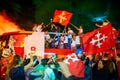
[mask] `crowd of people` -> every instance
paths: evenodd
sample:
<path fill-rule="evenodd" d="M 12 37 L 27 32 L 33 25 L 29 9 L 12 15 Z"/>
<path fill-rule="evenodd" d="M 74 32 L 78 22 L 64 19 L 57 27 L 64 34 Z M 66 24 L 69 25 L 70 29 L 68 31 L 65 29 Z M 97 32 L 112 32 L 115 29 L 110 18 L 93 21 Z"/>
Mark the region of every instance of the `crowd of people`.
<path fill-rule="evenodd" d="M 75 49 L 76 51 L 76 52 L 70 55 L 65 57 L 58 60 L 58 56 L 60 56 L 56 54 L 52 55 L 48 58 L 44 58 L 39 56 L 33 55 L 34 54 L 33 52 L 29 53 L 30 57 L 31 58 L 24 58 L 24 59 L 20 56 L 14 53 L 13 44 L 13 42 L 10 42 L 9 46 L 8 47 L 4 47 L 1 52 L 2 56 L 11 55 L 12 55 L 12 60 L 10 60 L 6 67 L 5 74 L 4 78 L 0 80 L 120 80 L 120 53 L 116 53 L 116 55 L 114 56 L 110 55 L 109 53 L 105 52 L 101 55 L 100 53 L 96 54 L 85 55 L 81 52 L 83 51 L 78 51 L 76 50 L 81 49 L 82 49 L 82 40 L 83 32 L 82 25 L 78 28 L 74 26 L 78 31 L 78 32 L 76 35 L 74 32 L 70 27 L 68 27 L 67 32 L 62 34 L 57 31 L 56 35 L 52 39 L 51 37 L 48 30 L 43 30 L 43 23 L 39 24 L 41 25 L 34 25 L 33 30 L 34 31 L 36 32 L 43 31 L 45 32 L 45 48 L 49 48 L 68 49 Z M 70 58 L 72 62 L 69 65 L 67 57 L 68 58 Z M 9 41 L 13 41 L 14 41 L 12 37 L 11 36 Z M 71 55 L 73 56 L 75 56 L 75 58 L 71 57 Z M 73 68 L 70 67 L 71 64 Z M 74 62 L 77 61 L 77 63 Z M 58 30 L 57 28 L 56 30 Z"/>
<path fill-rule="evenodd" d="M 68 27 L 66 32 L 65 33 L 61 33 L 57 31 L 55 31 L 55 36 L 54 37 L 50 37 L 52 36 L 50 35 L 48 30 L 43 31 L 45 32 L 45 48 L 52 48 L 67 49 L 76 49 L 81 47 L 82 43 L 81 44 L 82 39 L 81 38 L 83 34 L 83 30 L 81 25 L 80 28 L 77 29 L 79 29 L 78 32 L 79 33 L 75 33 L 71 28 L 72 27 Z"/>
<path fill-rule="evenodd" d="M 78 61 L 79 59 L 78 63 L 71 63 L 72 66 L 76 66 L 77 64 L 77 67 L 69 68 L 68 65 L 65 60 L 67 59 L 65 58 L 63 58 L 58 60 L 58 55 L 55 54 L 48 58 L 43 58 L 39 56 L 33 56 L 33 53 L 30 53 L 30 58 L 24 59 L 18 55 L 14 55 L 12 60 L 7 66 L 5 78 L 5 80 L 120 80 L 120 54 L 119 52 L 116 56 L 116 58 L 112 56 L 111 56 L 107 53 L 103 53 L 105 54 L 101 56 L 100 54 L 92 54 L 88 56 L 86 56 L 78 52 L 74 52 L 76 53 L 73 55 L 77 56 Z M 80 71 L 77 71 L 78 70 Z"/>

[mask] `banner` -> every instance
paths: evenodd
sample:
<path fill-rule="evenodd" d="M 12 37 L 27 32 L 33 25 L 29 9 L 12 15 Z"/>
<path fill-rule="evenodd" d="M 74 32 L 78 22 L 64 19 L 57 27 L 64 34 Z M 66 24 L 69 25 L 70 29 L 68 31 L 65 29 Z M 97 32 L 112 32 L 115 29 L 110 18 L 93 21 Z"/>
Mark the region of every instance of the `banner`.
<path fill-rule="evenodd" d="M 44 57 L 44 46 L 45 42 L 44 37 L 44 32 L 33 32 L 32 35 L 29 35 L 25 38 L 24 43 L 24 56 L 29 57 L 29 52 L 30 54 L 33 50 L 35 53 L 36 54 L 33 54 L 39 56 Z"/>

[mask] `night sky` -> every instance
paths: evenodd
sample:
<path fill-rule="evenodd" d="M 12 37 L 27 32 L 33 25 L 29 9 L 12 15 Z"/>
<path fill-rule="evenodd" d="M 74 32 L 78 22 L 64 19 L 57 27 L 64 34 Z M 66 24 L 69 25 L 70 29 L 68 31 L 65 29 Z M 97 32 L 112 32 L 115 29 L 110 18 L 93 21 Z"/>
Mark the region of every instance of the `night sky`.
<path fill-rule="evenodd" d="M 45 25 L 49 24 L 51 18 L 53 18 L 54 11 L 57 9 L 64 10 L 68 11 L 73 13 L 73 15 L 70 21 L 71 22 L 75 25 L 78 26 L 82 24 L 83 26 L 84 32 L 87 32 L 93 30 L 97 28 L 94 24 L 97 22 L 98 22 L 102 19 L 97 19 L 103 17 L 104 19 L 108 19 L 116 29 L 119 29 L 120 27 L 120 7 L 119 0 L 0 0 L 0 12 L 4 11 L 2 10 L 6 11 L 7 15 L 17 24 L 21 27 L 20 28 L 27 30 L 32 30 L 33 24 L 36 23 L 41 24 L 39 23 L 44 22 Z M 72 25 L 67 25 L 70 26 Z"/>

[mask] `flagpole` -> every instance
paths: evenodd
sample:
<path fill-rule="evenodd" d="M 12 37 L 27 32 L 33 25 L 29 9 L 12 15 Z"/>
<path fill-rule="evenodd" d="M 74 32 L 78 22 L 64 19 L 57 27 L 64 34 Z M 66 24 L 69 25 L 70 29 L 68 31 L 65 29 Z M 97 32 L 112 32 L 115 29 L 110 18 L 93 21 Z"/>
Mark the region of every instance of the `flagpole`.
<path fill-rule="evenodd" d="M 62 33 L 66 33 L 66 25 L 65 27 Z"/>
<path fill-rule="evenodd" d="M 78 29 L 75 25 L 70 22 L 68 23 L 74 27 L 74 28 Z"/>

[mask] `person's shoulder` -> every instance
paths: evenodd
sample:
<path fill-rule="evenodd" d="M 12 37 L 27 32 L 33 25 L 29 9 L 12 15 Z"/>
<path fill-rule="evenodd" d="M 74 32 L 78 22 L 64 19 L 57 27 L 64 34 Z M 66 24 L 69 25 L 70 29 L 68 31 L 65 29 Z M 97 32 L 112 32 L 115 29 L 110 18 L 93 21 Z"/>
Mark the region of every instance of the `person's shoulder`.
<path fill-rule="evenodd" d="M 10 75 L 14 75 L 12 74 L 16 75 L 20 72 L 22 72 L 20 71 L 24 72 L 24 67 L 22 66 L 18 67 L 15 67 L 10 70 Z"/>
<path fill-rule="evenodd" d="M 24 69 L 24 66 L 19 66 L 18 69 Z"/>
<path fill-rule="evenodd" d="M 14 71 L 24 70 L 24 66 L 21 66 L 17 67 L 11 69 Z"/>

